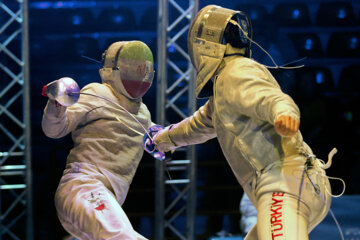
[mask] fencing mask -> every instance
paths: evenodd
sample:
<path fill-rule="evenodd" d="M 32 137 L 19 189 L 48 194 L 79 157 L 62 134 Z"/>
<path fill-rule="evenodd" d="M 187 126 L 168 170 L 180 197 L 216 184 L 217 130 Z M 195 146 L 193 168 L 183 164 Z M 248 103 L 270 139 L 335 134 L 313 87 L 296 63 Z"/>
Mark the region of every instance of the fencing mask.
<path fill-rule="evenodd" d="M 112 86 L 114 90 L 121 94 L 122 94 L 131 99 L 139 99 L 147 92 L 151 85 L 154 77 L 154 65 L 152 52 L 146 44 L 140 41 L 120 41 L 111 44 L 103 54 L 103 66 L 99 72 L 103 83 L 106 83 Z"/>

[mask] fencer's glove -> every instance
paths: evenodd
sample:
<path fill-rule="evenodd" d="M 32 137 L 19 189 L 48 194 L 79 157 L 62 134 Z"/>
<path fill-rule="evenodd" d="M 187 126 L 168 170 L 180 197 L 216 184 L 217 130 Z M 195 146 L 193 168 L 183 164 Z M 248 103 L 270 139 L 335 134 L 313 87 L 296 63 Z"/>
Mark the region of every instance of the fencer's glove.
<path fill-rule="evenodd" d="M 47 92 L 46 94 L 47 85 L 46 85 L 44 86 L 43 86 L 42 90 L 41 95 L 49 98 L 50 105 L 51 104 L 52 104 L 56 106 L 58 108 L 62 107 L 62 105 L 54 99 L 48 96 Z"/>
<path fill-rule="evenodd" d="M 41 95 L 46 97 L 49 99 L 47 104 L 45 108 L 45 112 L 47 116 L 51 116 L 57 118 L 63 116 L 66 110 L 66 106 L 64 106 L 57 101 L 55 96 L 54 95 L 54 87 L 53 87 L 56 81 L 59 81 L 57 80 L 52 82 L 47 84 L 48 85 L 43 86 L 42 90 Z"/>
<path fill-rule="evenodd" d="M 66 114 L 66 109 L 68 108 L 60 104 L 55 100 L 49 99 L 44 110 L 44 112 L 48 117 L 53 118 L 63 118 L 64 114 Z"/>
<path fill-rule="evenodd" d="M 164 152 L 160 151 L 156 148 L 155 143 L 152 141 L 154 136 L 160 131 L 164 129 L 164 127 L 160 125 L 152 125 L 144 135 L 143 140 L 143 149 L 155 158 L 161 161 L 165 159 L 165 155 Z"/>
<path fill-rule="evenodd" d="M 57 105 L 68 106 L 70 106 L 74 104 L 78 101 L 80 93 L 80 89 L 77 83 L 71 78 L 67 77 L 64 77 L 49 83 L 43 87 L 42 91 L 42 95 L 47 97 L 52 100 L 55 100 L 57 103 Z"/>
<path fill-rule="evenodd" d="M 174 125 L 171 125 L 157 132 L 153 138 L 155 145 L 158 150 L 162 152 L 174 151 L 175 149 L 179 147 L 172 141 L 169 135 L 169 132 L 173 126 Z"/>
<path fill-rule="evenodd" d="M 282 115 L 278 117 L 274 124 L 275 131 L 281 136 L 290 137 L 296 134 L 296 133 L 299 129 L 299 121 L 292 117 L 287 115 Z"/>

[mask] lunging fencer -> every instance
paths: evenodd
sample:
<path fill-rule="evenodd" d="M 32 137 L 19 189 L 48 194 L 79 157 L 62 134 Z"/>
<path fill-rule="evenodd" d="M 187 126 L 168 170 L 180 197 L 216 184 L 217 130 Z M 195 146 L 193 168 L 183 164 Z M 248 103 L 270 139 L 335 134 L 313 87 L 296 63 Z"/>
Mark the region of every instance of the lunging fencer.
<path fill-rule="evenodd" d="M 124 202 L 136 170 L 143 154 L 142 139 L 142 133 L 152 125 L 150 114 L 146 106 L 142 101 L 142 97 L 150 87 L 153 79 L 153 54 L 147 45 L 139 41 L 120 41 L 110 45 L 103 55 L 103 66 L 99 71 L 103 83 L 91 83 L 87 85 L 78 93 L 69 87 L 68 78 L 64 78 L 54 82 L 59 92 L 66 91 L 57 99 L 50 96 L 44 111 L 42 126 L 44 133 L 51 138 L 61 138 L 71 132 L 74 145 L 67 158 L 67 163 L 55 195 L 55 204 L 60 222 L 67 231 L 76 238 L 83 240 L 108 239 L 146 239 L 134 230 L 129 220 L 121 206 Z"/>
<path fill-rule="evenodd" d="M 309 146 L 305 143 L 299 130 L 300 116 L 299 109 L 290 96 L 282 92 L 281 88 L 266 66 L 251 59 L 252 30 L 250 21 L 245 13 L 213 5 L 209 5 L 199 11 L 189 30 L 188 41 L 188 49 L 191 60 L 197 71 L 196 94 L 198 98 L 209 98 L 207 102 L 191 116 L 158 132 L 154 137 L 156 148 L 163 153 L 183 146 L 202 143 L 210 139 L 217 137 L 223 152 L 235 176 L 258 211 L 258 221 L 244 239 L 278 240 L 287 239 L 305 240 L 312 229 L 321 222 L 329 210 L 331 200 L 330 185 L 324 169 L 328 166 L 314 156 Z"/>

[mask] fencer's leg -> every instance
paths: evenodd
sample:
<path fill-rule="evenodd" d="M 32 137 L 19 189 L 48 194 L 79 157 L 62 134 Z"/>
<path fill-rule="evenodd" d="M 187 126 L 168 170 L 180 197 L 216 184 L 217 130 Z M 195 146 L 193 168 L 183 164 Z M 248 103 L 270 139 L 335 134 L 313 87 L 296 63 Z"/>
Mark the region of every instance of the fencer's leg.
<path fill-rule="evenodd" d="M 101 182 L 96 179 L 81 179 L 77 178 L 67 182 L 67 183 L 60 186 L 56 196 L 56 205 L 60 221 L 67 231 L 74 236 L 82 240 L 90 240 L 101 239 L 116 240 L 120 239 L 129 240 L 142 240 L 146 239 L 135 231 L 126 215 L 120 205 L 117 201 L 113 193 L 108 190 Z"/>
<path fill-rule="evenodd" d="M 308 227 L 309 209 L 302 201 L 298 201 L 298 197 L 281 192 L 270 192 L 265 194 L 264 194 L 259 198 L 258 205 L 258 213 L 257 232 L 260 240 L 281 240 L 285 239 L 302 240 L 308 240 Z"/>

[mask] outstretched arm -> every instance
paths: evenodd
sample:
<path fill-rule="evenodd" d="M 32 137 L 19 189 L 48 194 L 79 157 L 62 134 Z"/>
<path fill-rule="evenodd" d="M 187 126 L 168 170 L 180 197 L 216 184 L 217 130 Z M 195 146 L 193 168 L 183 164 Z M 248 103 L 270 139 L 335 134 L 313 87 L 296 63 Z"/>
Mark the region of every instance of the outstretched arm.
<path fill-rule="evenodd" d="M 215 130 L 213 126 L 211 117 L 213 104 L 211 98 L 205 105 L 201 107 L 191 116 L 187 118 L 176 124 L 171 125 L 167 127 L 163 130 L 158 132 L 154 137 L 154 141 L 157 149 L 162 152 L 166 152 L 177 148 L 183 146 L 202 143 L 217 136 L 216 135 Z"/>

